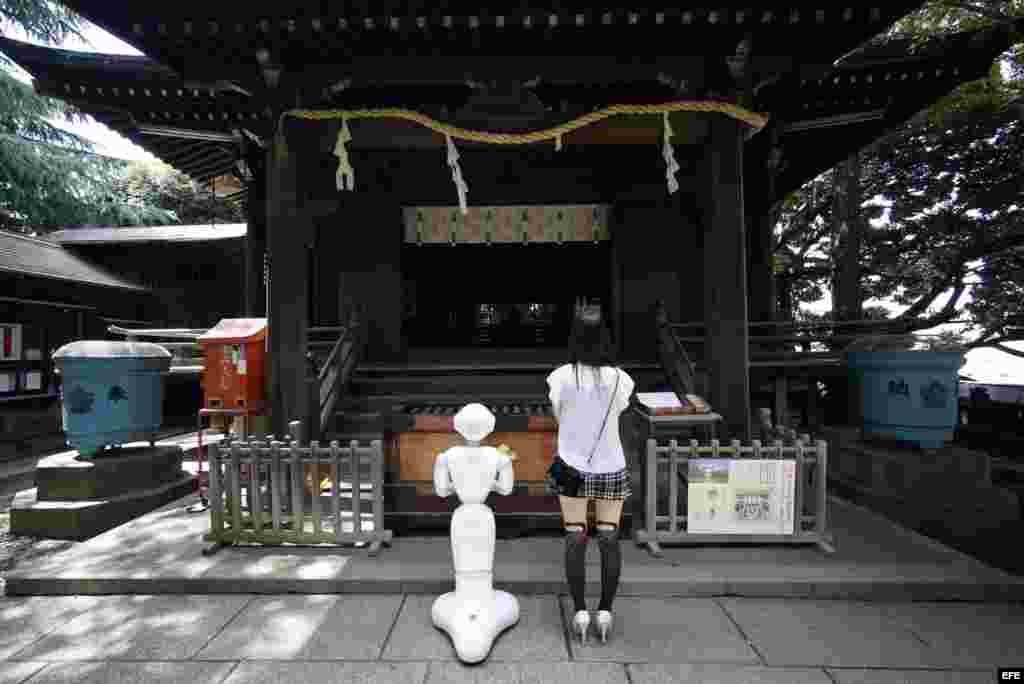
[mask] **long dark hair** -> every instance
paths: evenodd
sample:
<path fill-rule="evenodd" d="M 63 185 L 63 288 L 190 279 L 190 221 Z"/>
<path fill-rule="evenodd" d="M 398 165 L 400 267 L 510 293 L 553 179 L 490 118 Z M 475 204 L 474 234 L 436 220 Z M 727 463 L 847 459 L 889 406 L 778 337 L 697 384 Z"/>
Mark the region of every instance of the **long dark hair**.
<path fill-rule="evenodd" d="M 602 367 L 615 365 L 615 353 L 611 340 L 610 332 L 603 319 L 600 308 L 595 306 L 586 306 L 576 312 L 573 318 L 569 340 L 569 362 L 573 365 L 576 372 L 577 388 L 579 384 L 579 366 L 588 366 L 596 370 Z"/>

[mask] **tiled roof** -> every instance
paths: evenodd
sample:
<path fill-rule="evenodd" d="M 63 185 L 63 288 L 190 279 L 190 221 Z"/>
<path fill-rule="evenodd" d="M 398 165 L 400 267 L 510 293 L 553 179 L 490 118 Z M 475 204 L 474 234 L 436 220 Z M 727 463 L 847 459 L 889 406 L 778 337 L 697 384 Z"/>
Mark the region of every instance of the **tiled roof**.
<path fill-rule="evenodd" d="M 71 253 L 59 245 L 47 240 L 19 235 L 11 232 L 0 230 L 0 272 L 8 272 L 44 278 L 61 280 L 136 291 L 147 291 L 147 288 Z"/>
<path fill-rule="evenodd" d="M 239 238 L 245 237 L 247 232 L 247 224 L 241 224 L 181 225 L 142 227 L 124 227 L 80 228 L 59 230 L 48 235 L 49 239 L 61 244 L 70 245 L 151 242 L 197 242 Z"/>

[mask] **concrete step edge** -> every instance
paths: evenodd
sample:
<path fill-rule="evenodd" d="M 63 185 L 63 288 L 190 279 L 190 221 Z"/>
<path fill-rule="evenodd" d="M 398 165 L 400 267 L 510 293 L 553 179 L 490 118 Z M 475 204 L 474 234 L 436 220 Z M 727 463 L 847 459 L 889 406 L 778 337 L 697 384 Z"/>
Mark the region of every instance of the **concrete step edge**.
<path fill-rule="evenodd" d="M 356 594 L 440 594 L 451 590 L 453 580 L 446 566 L 435 573 L 398 579 L 344 578 L 340 579 L 244 578 L 81 578 L 35 577 L 15 571 L 6 578 L 7 596 L 51 596 L 125 594 L 199 595 L 222 594 L 312 594 L 333 593 Z M 618 595 L 621 599 L 632 596 L 791 598 L 872 601 L 886 602 L 897 601 L 927 602 L 938 601 L 1024 602 L 1024 583 L 972 583 L 928 581 L 903 581 L 881 582 L 875 580 L 856 583 L 848 581 L 802 581 L 765 579 L 734 581 L 661 579 L 633 580 L 623 579 Z M 535 580 L 495 580 L 495 587 L 519 595 L 560 595 L 565 593 L 564 579 L 559 576 L 560 567 L 552 566 L 551 579 Z M 588 590 L 599 592 L 599 584 L 588 581 Z M 383 559 L 389 553 L 385 547 L 381 552 Z"/>

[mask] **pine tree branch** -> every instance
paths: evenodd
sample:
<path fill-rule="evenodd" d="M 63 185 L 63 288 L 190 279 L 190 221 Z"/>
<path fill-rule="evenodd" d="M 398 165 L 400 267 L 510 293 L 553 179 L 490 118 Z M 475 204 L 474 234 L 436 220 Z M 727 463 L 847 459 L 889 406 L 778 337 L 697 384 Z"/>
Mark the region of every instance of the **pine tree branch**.
<path fill-rule="evenodd" d="M 993 348 L 1016 357 L 1024 358 L 1024 352 L 1004 345 L 1009 342 L 1024 341 L 1024 336 L 1019 337 L 1003 337 L 991 340 L 981 340 L 965 345 L 965 350 L 969 350 L 983 348 Z"/>
<path fill-rule="evenodd" d="M 1024 351 L 1017 350 L 1006 346 L 1000 342 L 995 342 L 992 346 L 1000 351 L 1010 354 L 1017 357 L 1024 358 Z M 1003 341 L 1019 341 L 1024 338 L 1015 338 L 1011 340 L 1009 339 Z"/>
<path fill-rule="evenodd" d="M 941 0 L 941 4 L 952 9 L 958 9 L 967 12 L 973 13 L 991 20 L 998 23 L 1010 24 L 1014 23 L 1015 19 L 1008 15 L 990 9 L 986 7 L 979 7 L 971 3 L 958 0 Z"/>

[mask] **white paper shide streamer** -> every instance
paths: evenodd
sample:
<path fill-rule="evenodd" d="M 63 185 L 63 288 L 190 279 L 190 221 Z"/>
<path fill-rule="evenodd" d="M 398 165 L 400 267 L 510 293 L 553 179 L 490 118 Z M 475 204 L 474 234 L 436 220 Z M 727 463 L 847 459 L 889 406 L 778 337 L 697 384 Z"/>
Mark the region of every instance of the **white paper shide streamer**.
<path fill-rule="evenodd" d="M 354 171 L 349 159 L 346 144 L 352 140 L 352 136 L 348 126 L 347 118 L 342 117 L 342 124 L 333 153 L 340 160 L 336 174 L 336 183 L 338 191 L 354 190 Z"/>
<path fill-rule="evenodd" d="M 457 190 L 460 210 L 463 215 L 468 214 L 467 200 L 468 186 L 463 177 L 459 162 L 459 155 L 455 147 L 452 139 L 450 135 L 446 135 L 447 151 L 447 160 L 452 172 L 452 177 Z"/>
<path fill-rule="evenodd" d="M 671 143 L 673 132 L 669 119 L 669 112 L 663 112 L 664 130 L 663 155 L 666 163 L 666 176 L 669 194 L 673 194 L 680 188 L 675 174 L 681 169 L 675 158 L 673 149 Z"/>

